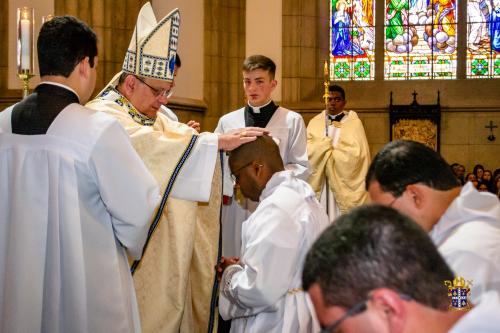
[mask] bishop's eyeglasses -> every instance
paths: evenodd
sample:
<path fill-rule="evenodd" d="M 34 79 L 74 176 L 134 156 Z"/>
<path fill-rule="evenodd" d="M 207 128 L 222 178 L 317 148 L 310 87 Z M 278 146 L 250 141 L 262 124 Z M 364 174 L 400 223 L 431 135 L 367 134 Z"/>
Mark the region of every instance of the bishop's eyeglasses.
<path fill-rule="evenodd" d="M 145 80 L 140 77 L 136 76 L 135 76 L 137 79 L 148 87 L 149 87 L 155 97 L 157 97 L 162 96 L 166 98 L 170 98 L 173 94 L 173 88 L 165 89 L 156 88 L 152 86 L 145 82 Z"/>

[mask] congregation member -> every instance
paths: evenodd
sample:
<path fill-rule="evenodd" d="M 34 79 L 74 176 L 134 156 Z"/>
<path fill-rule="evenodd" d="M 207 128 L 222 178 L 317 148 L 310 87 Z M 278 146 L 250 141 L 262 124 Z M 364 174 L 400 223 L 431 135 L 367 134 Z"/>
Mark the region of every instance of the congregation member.
<path fill-rule="evenodd" d="M 472 281 L 471 298 L 474 302 L 478 302 L 486 292 L 492 290 L 500 292 L 500 202 L 492 193 L 478 192 L 472 183 L 468 182 L 462 187 L 446 162 L 437 152 L 418 142 L 401 140 L 392 142 L 383 147 L 373 160 L 366 177 L 367 188 L 373 201 L 396 209 L 412 218 L 428 233 L 441 254 L 456 274 Z"/>
<path fill-rule="evenodd" d="M 454 275 L 425 232 L 409 218 L 388 207 L 374 205 L 360 207 L 341 217 L 321 235 L 307 255 L 303 273 L 303 287 L 309 293 L 322 328 L 321 332 L 369 333 L 374 332 L 413 333 L 427 332 L 444 333 L 497 332 L 500 325 L 500 301 L 498 293 L 491 291 L 485 293 L 478 304 L 471 306 L 466 278 Z M 460 301 L 454 294 L 459 292 L 461 296 Z"/>
<path fill-rule="evenodd" d="M 365 187 L 365 177 L 370 161 L 370 152 L 363 125 L 356 112 L 350 110 L 346 112 L 345 107 L 347 102 L 344 89 L 337 85 L 328 85 L 327 109 L 312 118 L 307 127 L 307 147 L 309 162 L 311 166 L 311 174 L 308 180 L 320 201 L 325 208 L 331 221 L 350 210 L 367 202 L 369 197 Z"/>
<path fill-rule="evenodd" d="M 484 166 L 480 164 L 476 164 L 473 169 L 473 174 L 475 175 L 478 182 L 481 182 L 483 178 L 484 168 Z"/>
<path fill-rule="evenodd" d="M 278 142 L 280 153 L 286 169 L 291 171 L 299 178 L 306 180 L 309 175 L 306 144 L 306 129 L 302 117 L 297 113 L 275 104 L 271 96 L 277 85 L 277 81 L 275 78 L 276 66 L 273 60 L 263 55 L 252 55 L 245 59 L 242 66 L 243 86 L 247 102 L 246 106 L 221 117 L 216 128 L 215 133 L 227 133 L 235 129 L 247 126 L 255 126 L 267 129 Z M 224 203 L 222 215 L 223 245 L 222 253 L 226 256 L 238 256 L 241 248 L 241 225 L 256 208 L 257 203 L 251 200 L 242 198 L 234 191 L 234 184 L 229 176 L 230 172 L 226 157 L 224 164 L 224 180 L 223 185 Z"/>
<path fill-rule="evenodd" d="M 458 163 L 454 163 L 450 165 L 452 171 L 456 177 L 460 182 L 461 185 L 464 185 L 465 181 L 464 179 L 465 171 L 465 167 L 462 165 Z"/>
<path fill-rule="evenodd" d="M 169 195 L 165 208 L 160 215 L 142 261 L 135 270 L 134 278 L 143 331 L 152 332 L 207 331 L 213 313 L 210 309 L 215 281 L 214 267 L 217 262 L 219 242 L 219 205 L 221 193 L 219 150 L 230 150 L 243 143 L 253 140 L 264 131 L 255 129 L 237 130 L 221 135 L 210 133 L 198 134 L 192 127 L 167 119 L 159 110 L 162 105 L 167 103 L 171 94 L 174 76 L 174 68 L 180 30 L 180 13 L 177 8 L 160 20 L 156 20 L 151 4 L 148 2 L 141 8 L 121 71 L 108 84 L 87 106 L 115 117 L 129 134 L 133 146 L 157 181 L 165 198 Z M 197 201 L 210 202 L 209 211 L 199 217 Z"/>
<path fill-rule="evenodd" d="M 127 134 L 114 118 L 81 106 L 90 98 L 95 85 L 98 58 L 96 34 L 84 23 L 72 16 L 58 16 L 43 24 L 38 36 L 37 47 L 41 83 L 35 89 L 33 93 L 20 102 L 0 113 L 0 256 L 0 332 L 141 332 L 139 314 L 127 258 L 140 259 L 149 226 L 149 220 L 160 198 L 157 184 L 131 145 Z"/>
<path fill-rule="evenodd" d="M 218 267 L 221 278 L 219 301 L 219 311 L 224 320 L 232 319 L 230 332 L 317 332 L 318 327 L 313 314 L 313 310 L 301 286 L 302 265 L 307 251 L 318 236 L 328 226 L 328 217 L 317 200 L 310 186 L 294 174 L 292 170 L 286 170 L 280 155 L 279 147 L 270 136 L 263 136 L 250 143 L 243 145 L 230 153 L 229 164 L 233 178 L 244 196 L 259 203 L 258 207 L 242 225 L 242 250 L 240 258 L 231 257 L 222 259 Z"/>

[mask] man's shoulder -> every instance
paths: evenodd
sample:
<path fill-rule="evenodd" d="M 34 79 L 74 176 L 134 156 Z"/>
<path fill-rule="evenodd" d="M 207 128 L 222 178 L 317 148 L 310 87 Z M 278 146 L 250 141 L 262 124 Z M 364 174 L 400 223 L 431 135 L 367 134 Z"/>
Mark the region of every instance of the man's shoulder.
<path fill-rule="evenodd" d="M 299 179 L 293 176 L 292 180 L 285 181 L 277 186 L 271 195 L 261 202 L 276 208 L 280 208 L 284 212 L 291 213 L 298 209 L 305 201 L 305 195 L 298 190 L 297 189 L 297 184 L 303 182 Z"/>
<path fill-rule="evenodd" d="M 322 111 L 314 116 L 314 117 L 311 118 L 310 122 L 322 121 L 323 123 L 325 120 L 325 110 Z"/>
<path fill-rule="evenodd" d="M 276 112 L 279 112 L 286 115 L 287 117 L 294 118 L 298 119 L 298 118 L 302 119 L 302 116 L 297 112 L 290 109 L 284 108 L 286 107 L 279 106 Z"/>
<path fill-rule="evenodd" d="M 14 107 L 17 103 L 13 105 L 12 105 L 0 112 L 0 132 L 5 132 L 9 133 L 12 131 L 11 126 L 11 114 Z"/>
<path fill-rule="evenodd" d="M 245 107 L 241 107 L 241 108 L 231 111 L 221 116 L 220 120 L 221 122 L 230 120 L 241 117 L 241 116 L 244 112 Z"/>
<path fill-rule="evenodd" d="M 498 225 L 498 221 L 489 221 L 484 219 L 471 217 L 467 222 L 462 223 L 454 228 L 444 242 L 439 247 L 440 252 L 445 256 L 449 255 L 453 256 L 454 253 L 461 252 L 469 252 L 488 259 L 492 259 L 492 255 L 500 259 L 500 228 Z"/>
<path fill-rule="evenodd" d="M 480 332 L 484 333 L 493 332 L 498 332 L 498 328 L 500 325 L 500 318 L 498 314 L 500 311 L 500 297 L 498 293 L 494 291 L 488 291 L 482 295 L 480 302 L 464 316 L 450 329 L 449 333 L 457 333 Z"/>
<path fill-rule="evenodd" d="M 118 122 L 112 117 L 106 114 L 76 103 L 66 107 L 56 119 L 51 126 L 48 133 L 55 134 L 60 133 L 67 137 L 71 137 L 74 139 L 84 137 L 88 143 L 97 141 L 105 132 L 119 130 L 120 127 Z"/>

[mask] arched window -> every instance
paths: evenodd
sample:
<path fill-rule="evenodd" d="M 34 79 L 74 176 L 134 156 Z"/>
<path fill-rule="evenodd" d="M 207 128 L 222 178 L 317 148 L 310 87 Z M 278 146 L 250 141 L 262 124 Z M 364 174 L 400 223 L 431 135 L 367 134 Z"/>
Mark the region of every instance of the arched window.
<path fill-rule="evenodd" d="M 375 1 L 371 0 L 330 0 L 331 4 L 330 27 L 331 27 L 330 42 L 330 75 L 333 80 L 374 80 L 375 48 Z"/>
<path fill-rule="evenodd" d="M 384 78 L 389 80 L 408 79 L 427 79 L 431 78 L 446 79 L 456 78 L 457 49 L 457 8 L 455 0 L 387 0 L 385 10 L 385 45 Z"/>
<path fill-rule="evenodd" d="M 467 69 L 466 74 L 468 78 L 500 78 L 500 0 L 467 0 Z"/>

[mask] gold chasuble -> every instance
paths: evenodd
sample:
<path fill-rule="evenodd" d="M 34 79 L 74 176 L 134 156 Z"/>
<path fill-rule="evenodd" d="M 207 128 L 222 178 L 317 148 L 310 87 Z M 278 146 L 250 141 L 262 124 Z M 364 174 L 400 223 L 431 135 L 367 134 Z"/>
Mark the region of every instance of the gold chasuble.
<path fill-rule="evenodd" d="M 143 332 L 207 332 L 210 313 L 210 305 L 215 276 L 214 267 L 217 262 L 220 223 L 219 217 L 221 194 L 220 164 L 216 163 L 209 205 L 169 197 L 157 228 L 153 234 L 141 262 L 133 275 L 139 308 L 141 324 Z M 110 85 L 97 98 L 87 104 L 87 107 L 104 112 L 118 119 L 129 135 L 133 146 L 159 184 L 161 193 L 164 192 L 173 172 L 195 131 L 186 125 L 170 121 L 159 113 L 156 120 L 149 119 L 135 110 L 129 101 Z"/>
<path fill-rule="evenodd" d="M 307 145 L 309 162 L 312 169 L 312 173 L 308 180 L 319 199 L 326 177 L 328 181 L 329 188 L 332 192 L 342 214 L 369 201 L 368 194 L 365 189 L 365 178 L 370 162 L 369 148 L 362 122 L 354 111 L 349 111 L 341 122 L 334 122 L 334 126 L 341 130 L 335 146 L 331 137 L 325 137 L 325 110 L 310 120 L 307 129 Z"/>

